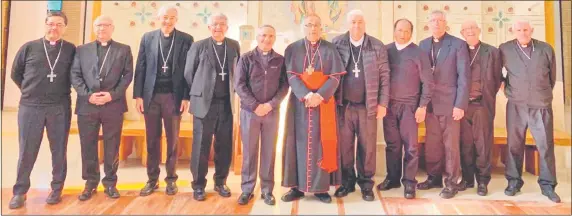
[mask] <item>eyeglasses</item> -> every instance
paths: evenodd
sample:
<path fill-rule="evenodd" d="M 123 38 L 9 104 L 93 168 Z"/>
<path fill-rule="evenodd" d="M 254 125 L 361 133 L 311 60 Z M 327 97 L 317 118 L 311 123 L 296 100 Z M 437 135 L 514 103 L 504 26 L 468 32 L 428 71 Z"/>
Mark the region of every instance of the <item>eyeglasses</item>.
<path fill-rule="evenodd" d="M 477 28 L 479 27 L 473 26 L 468 28 L 463 28 L 462 31 L 475 30 L 479 29 Z"/>
<path fill-rule="evenodd" d="M 217 27 L 215 26 L 224 27 L 228 25 L 225 23 L 214 23 L 209 25 L 213 26 L 211 27 Z"/>
<path fill-rule="evenodd" d="M 65 24 L 59 23 L 46 23 L 46 26 L 51 28 L 52 27 L 62 28 L 65 27 Z"/>
<path fill-rule="evenodd" d="M 305 28 L 310 28 L 310 29 L 315 27 L 316 28 L 320 28 L 321 26 L 322 25 L 312 24 L 307 24 L 303 26 L 307 27 Z"/>
<path fill-rule="evenodd" d="M 99 24 L 95 25 L 97 28 L 108 28 L 112 26 L 112 24 Z"/>

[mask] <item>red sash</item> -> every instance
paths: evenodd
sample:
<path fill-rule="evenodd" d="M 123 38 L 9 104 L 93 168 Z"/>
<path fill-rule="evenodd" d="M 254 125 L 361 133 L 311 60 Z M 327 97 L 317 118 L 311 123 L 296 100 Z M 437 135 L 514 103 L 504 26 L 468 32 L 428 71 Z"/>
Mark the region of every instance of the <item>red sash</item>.
<path fill-rule="evenodd" d="M 336 105 L 334 99 L 330 99 L 326 103 L 325 99 L 319 106 L 320 112 L 320 134 L 322 146 L 322 153 L 323 151 L 322 159 L 319 163 L 320 168 L 329 173 L 336 171 L 338 169 L 337 156 L 337 146 L 338 142 L 337 135 L 337 126 L 335 112 Z M 329 76 L 324 75 L 322 71 L 313 71 L 311 75 L 305 72 L 300 77 L 307 88 L 314 91 L 319 89 L 327 80 Z"/>

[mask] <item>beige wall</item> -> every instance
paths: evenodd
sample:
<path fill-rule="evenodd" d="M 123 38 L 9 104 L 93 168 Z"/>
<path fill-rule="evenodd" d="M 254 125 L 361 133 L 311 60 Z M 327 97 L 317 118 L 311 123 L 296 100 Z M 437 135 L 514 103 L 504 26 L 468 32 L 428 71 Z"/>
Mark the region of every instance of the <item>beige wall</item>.
<path fill-rule="evenodd" d="M 47 8 L 46 1 L 11 1 L 11 10 L 10 27 L 8 41 L 8 46 L 6 68 L 6 75 L 4 107 L 5 110 L 16 110 L 18 106 L 20 95 L 20 91 L 11 79 L 10 76 L 12 65 L 15 55 L 19 48 L 25 43 L 29 41 L 41 38 L 44 34 L 44 21 Z"/>

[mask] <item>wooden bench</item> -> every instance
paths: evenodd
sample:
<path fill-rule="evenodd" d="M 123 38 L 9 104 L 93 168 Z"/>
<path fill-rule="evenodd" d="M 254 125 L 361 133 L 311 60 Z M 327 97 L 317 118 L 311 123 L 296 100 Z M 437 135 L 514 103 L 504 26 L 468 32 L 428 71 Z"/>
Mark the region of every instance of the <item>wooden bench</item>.
<path fill-rule="evenodd" d="M 530 130 L 528 130 L 526 134 L 525 147 L 525 171 L 535 175 L 539 175 L 539 154 Z M 507 149 L 507 132 L 505 128 L 494 128 L 493 152 L 492 159 L 493 162 L 497 161 L 500 157 L 501 162 L 505 163 L 506 159 Z M 554 132 L 554 142 L 555 146 L 572 146 L 571 141 L 571 136 L 565 132 L 556 130 Z M 425 143 L 426 135 L 426 128 L 421 124 L 419 128 L 418 134 L 418 142 L 421 144 Z"/>
<path fill-rule="evenodd" d="M 123 123 L 121 141 L 119 149 L 119 161 L 124 161 L 127 157 L 133 153 L 133 147 L 135 147 L 136 153 L 141 159 L 141 163 L 146 166 L 147 157 L 145 124 L 143 120 L 135 121 L 125 120 Z M 191 147 L 191 142 L 182 142 L 186 139 L 192 139 L 192 121 L 181 121 L 179 136 L 178 154 L 179 158 L 186 158 L 190 157 Z M 165 164 L 167 156 L 167 145 L 164 131 L 163 130 L 161 144 L 161 162 Z M 100 128 L 98 147 L 99 145 L 98 152 L 99 162 L 102 163 L 104 153 L 102 131 Z M 70 130 L 70 134 L 79 134 L 77 122 L 72 122 Z"/>

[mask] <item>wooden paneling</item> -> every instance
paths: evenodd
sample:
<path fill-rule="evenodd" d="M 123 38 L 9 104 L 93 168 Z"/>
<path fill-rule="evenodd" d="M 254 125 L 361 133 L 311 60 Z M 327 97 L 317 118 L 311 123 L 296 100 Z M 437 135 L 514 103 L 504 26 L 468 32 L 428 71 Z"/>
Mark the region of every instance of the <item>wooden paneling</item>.
<path fill-rule="evenodd" d="M 1 46 L 2 47 L 1 52 L 1 58 L 0 62 L 1 72 L 1 85 L 0 83 L 1 89 L 1 94 L 0 105 L 3 111 L 4 97 L 6 73 L 7 50 L 8 46 L 7 45 L 9 33 L 9 29 L 10 5 L 10 1 L 2 1 L 2 20 L 1 27 L 2 31 Z"/>
<path fill-rule="evenodd" d="M 82 26 L 83 19 L 82 16 L 82 1 L 62 1 L 62 10 L 66 15 L 68 19 L 68 23 L 66 31 L 63 36 L 64 39 L 77 45 L 81 45 L 83 40 L 81 36 L 83 31 Z"/>

